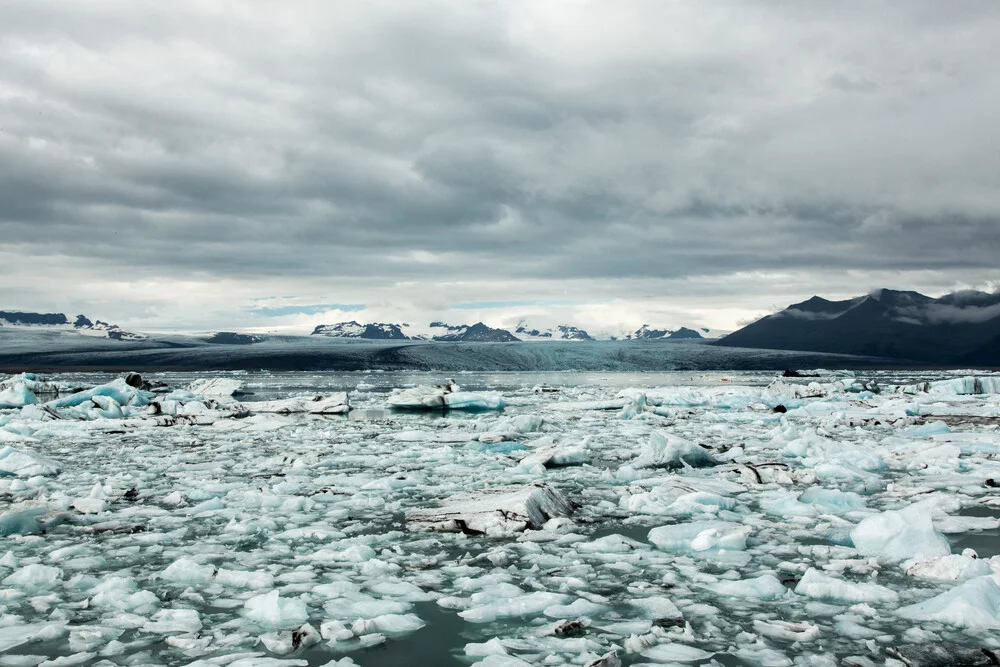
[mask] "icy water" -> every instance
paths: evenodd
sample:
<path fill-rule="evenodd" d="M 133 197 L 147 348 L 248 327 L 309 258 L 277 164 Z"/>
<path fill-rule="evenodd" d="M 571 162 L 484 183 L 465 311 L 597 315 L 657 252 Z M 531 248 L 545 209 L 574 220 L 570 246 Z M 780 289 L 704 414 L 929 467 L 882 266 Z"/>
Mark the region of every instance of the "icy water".
<path fill-rule="evenodd" d="M 997 377 L 970 383 L 959 373 L 835 373 L 783 382 L 771 373 L 403 373 L 209 373 L 243 383 L 235 397 L 183 391 L 198 375 L 166 372 L 148 377 L 178 390 L 149 395 L 99 374 L 50 376 L 49 380 L 100 389 L 74 399 L 21 392 L 16 378 L 0 385 L 0 405 L 20 398 L 38 404 L 0 410 L 0 504 L 0 665 L 47 665 L 585 665 L 606 655 L 605 664 L 802 665 L 992 664 L 989 651 L 1000 649 L 1000 591 L 993 574 L 1000 571 L 1000 398 Z M 411 412 L 389 409 L 392 389 L 438 384 L 449 378 L 466 390 L 503 397 L 504 410 Z M 352 411 L 341 415 L 272 414 L 267 402 L 347 391 Z M 456 522 L 425 518 L 443 505 L 458 509 L 465 532 L 438 532 Z M 490 506 L 495 491 L 532 493 L 527 505 Z"/>

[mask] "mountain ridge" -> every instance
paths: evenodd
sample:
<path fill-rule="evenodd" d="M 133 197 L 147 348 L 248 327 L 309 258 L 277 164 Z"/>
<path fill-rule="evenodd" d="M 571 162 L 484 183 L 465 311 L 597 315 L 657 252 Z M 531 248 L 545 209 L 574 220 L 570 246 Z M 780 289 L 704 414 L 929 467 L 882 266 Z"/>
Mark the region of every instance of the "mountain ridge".
<path fill-rule="evenodd" d="M 1000 294 L 966 290 L 948 294 L 936 299 L 915 291 L 880 289 L 848 300 L 832 301 L 816 296 L 759 319 L 713 344 L 728 347 L 743 347 L 873 356 L 924 363 L 963 363 L 996 365 L 1000 360 Z"/>

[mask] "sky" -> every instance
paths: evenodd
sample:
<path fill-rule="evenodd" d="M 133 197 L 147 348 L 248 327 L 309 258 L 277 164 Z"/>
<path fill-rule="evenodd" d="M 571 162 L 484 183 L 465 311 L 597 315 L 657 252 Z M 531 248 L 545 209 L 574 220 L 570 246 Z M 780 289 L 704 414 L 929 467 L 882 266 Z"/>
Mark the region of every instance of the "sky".
<path fill-rule="evenodd" d="M 292 1 L 3 0 L 0 17 L 0 309 L 82 313 L 141 330 L 294 330 L 342 320 L 551 325 L 564 322 L 599 331 L 685 325 L 727 329 L 814 294 L 841 299 L 881 287 L 916 289 L 935 296 L 959 288 L 995 289 L 1000 283 L 1000 75 L 1000 3 L 985 0 L 945 3 L 939 0 L 762 2 L 551 0 Z"/>

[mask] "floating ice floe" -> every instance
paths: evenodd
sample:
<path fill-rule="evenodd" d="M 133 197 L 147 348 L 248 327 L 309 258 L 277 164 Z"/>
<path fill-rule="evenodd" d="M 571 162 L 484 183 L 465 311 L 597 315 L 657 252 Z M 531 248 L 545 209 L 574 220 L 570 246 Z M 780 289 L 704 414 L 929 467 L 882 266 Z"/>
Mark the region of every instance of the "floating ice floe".
<path fill-rule="evenodd" d="M 516 490 L 491 490 L 469 495 L 450 498 L 439 508 L 411 511 L 405 516 L 410 529 L 446 532 L 463 532 L 495 536 L 507 535 L 529 529 L 539 529 L 550 519 L 570 516 L 575 508 L 574 503 L 558 491 L 545 484 L 532 484 Z"/>
<path fill-rule="evenodd" d="M 458 385 L 453 382 L 435 387 L 421 385 L 416 387 L 405 389 L 394 389 L 386 402 L 390 408 L 410 410 L 444 409 L 478 411 L 502 410 L 505 406 L 505 402 L 501 395 L 495 392 L 468 392 L 460 391 Z"/>

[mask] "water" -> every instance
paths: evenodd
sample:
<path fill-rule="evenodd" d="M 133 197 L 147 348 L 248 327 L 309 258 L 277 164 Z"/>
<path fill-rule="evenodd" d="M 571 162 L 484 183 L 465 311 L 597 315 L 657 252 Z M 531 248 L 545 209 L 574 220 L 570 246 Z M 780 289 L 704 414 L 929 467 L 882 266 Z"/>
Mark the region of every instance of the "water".
<path fill-rule="evenodd" d="M 767 372 L 558 372 L 241 373 L 247 402 L 349 390 L 354 411 L 347 417 L 258 416 L 197 427 L 154 428 L 110 421 L 25 421 L 15 412 L 0 413 L 0 429 L 34 438 L 18 443 L 58 462 L 63 471 L 37 488 L 15 490 L 9 478 L 0 478 L 0 510 L 36 502 L 62 518 L 42 534 L 5 536 L 0 555 L 10 551 L 17 566 L 0 566 L 0 582 L 29 563 L 61 569 L 57 579 L 29 590 L 8 582 L 0 586 L 4 623 L 37 623 L 62 618 L 73 628 L 122 624 L 122 614 L 135 614 L 142 623 L 164 608 L 197 610 L 202 626 L 191 638 L 210 640 L 206 648 L 184 651 L 163 641 L 183 634 L 127 627 L 118 639 L 127 646 L 114 662 L 177 665 L 244 652 L 264 652 L 257 637 L 271 630 L 246 620 L 245 601 L 274 587 L 285 598 L 305 601 L 309 623 L 379 617 L 382 612 L 354 610 L 364 599 L 378 605 L 402 604 L 427 625 L 364 651 L 322 644 L 290 656 L 316 666 L 348 654 L 361 666 L 470 664 L 464 646 L 500 637 L 509 652 L 534 665 L 551 659 L 574 665 L 618 647 L 626 665 L 650 660 L 623 650 L 625 639 L 665 613 L 635 605 L 662 597 L 674 602 L 692 628 L 692 638 L 669 633 L 652 641 L 678 641 L 711 652 L 721 664 L 746 664 L 736 637 L 755 632 L 755 619 L 785 619 L 819 624 L 823 642 L 801 644 L 768 639 L 767 647 L 783 656 L 833 655 L 839 660 L 869 650 L 839 624 L 853 603 L 833 600 L 822 610 L 801 594 L 775 599 L 745 599 L 716 593 L 718 583 L 770 573 L 791 589 L 806 567 L 824 568 L 855 583 L 875 582 L 901 592 L 900 606 L 927 599 L 955 585 L 909 578 L 891 563 L 872 571 L 837 570 L 853 559 L 846 534 L 862 515 L 783 514 L 763 509 L 795 498 L 811 484 L 854 491 L 852 480 L 825 480 L 752 486 L 728 494 L 736 505 L 725 518 L 752 527 L 742 565 L 657 549 L 648 538 L 651 528 L 713 518 L 714 514 L 673 513 L 653 496 L 629 510 L 625 502 L 666 487 L 665 480 L 744 483 L 726 460 L 706 469 L 631 468 L 655 430 L 705 445 L 720 459 L 739 445 L 741 462 L 782 461 L 793 471 L 806 472 L 864 450 L 893 463 L 870 473 L 893 491 L 867 490 L 865 515 L 906 503 L 910 491 L 931 488 L 966 505 L 963 515 L 992 515 L 993 510 L 977 505 L 996 492 L 982 484 L 993 458 L 989 452 L 940 461 L 899 458 L 895 444 L 913 420 L 892 426 L 901 405 L 919 404 L 931 421 L 936 412 L 984 417 L 997 413 L 997 397 L 870 396 L 842 393 L 804 401 L 763 391 L 775 376 Z M 495 537 L 419 532 L 407 524 L 406 513 L 445 505 L 451 496 L 479 489 L 516 487 L 542 481 L 579 503 L 571 525 L 561 532 Z M 509 404 L 504 413 L 398 412 L 384 408 L 391 388 L 439 382 L 452 377 L 465 389 L 501 391 Z M 488 454 L 469 446 L 483 434 L 508 432 L 513 417 L 542 416 L 542 431 L 507 434 L 530 447 L 543 436 L 566 446 L 584 445 L 591 459 L 583 465 L 519 470 L 517 454 Z M 623 419 L 618 410 L 575 410 L 579 402 L 609 400 L 637 388 L 675 415 Z M 218 576 L 168 578 L 165 573 L 180 559 L 270 578 L 260 588 L 220 583 Z M 916 650 L 903 631 L 923 624 L 896 619 L 894 607 L 875 603 L 877 616 L 856 621 L 894 646 Z M 131 608 L 127 596 L 101 600 L 94 587 L 116 577 L 157 598 L 150 608 Z M 991 645 L 989 636 L 927 623 L 954 657 L 961 646 Z M 984 558 L 999 554 L 1000 531 L 953 536 L 953 553 L 972 545 Z M 785 454 L 786 443 L 818 429 L 828 441 L 807 460 Z M 52 656 L 76 654 L 66 634 L 8 652 Z M 954 420 L 954 429 L 986 445 L 997 440 L 994 426 L 978 419 Z M 638 548 L 620 552 L 588 552 L 586 543 L 617 534 L 636 540 Z M 550 630 L 561 617 L 592 619 L 581 637 L 554 637 Z M 107 507 L 90 515 L 72 507 L 107 484 Z M 207 374 L 149 373 L 147 378 L 178 386 Z M 108 381 L 104 374 L 75 374 L 60 378 L 85 384 Z M 860 414 L 879 416 L 880 425 L 858 429 L 849 422 Z M 502 611 L 496 619 L 465 620 L 461 611 Z M 411 600 L 401 590 L 377 588 L 381 584 L 406 585 L 422 592 Z M 914 374 L 877 373 L 882 384 L 905 381 Z M 214 498 L 223 508 L 192 514 L 192 508 Z M 560 596 L 535 606 L 520 593 Z M 598 605 L 583 612 L 560 611 L 582 601 Z M 770 411 L 778 402 L 792 407 L 784 417 Z M 812 404 L 816 412 L 795 412 L 800 404 Z M 523 613 L 503 607 L 514 601 L 524 606 Z M 349 586 L 337 596 L 324 586 Z M 950 375 L 923 373 L 921 380 Z M 138 499 L 123 496 L 135 487 Z"/>

